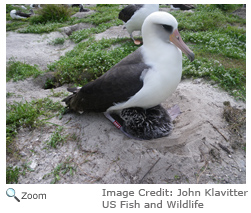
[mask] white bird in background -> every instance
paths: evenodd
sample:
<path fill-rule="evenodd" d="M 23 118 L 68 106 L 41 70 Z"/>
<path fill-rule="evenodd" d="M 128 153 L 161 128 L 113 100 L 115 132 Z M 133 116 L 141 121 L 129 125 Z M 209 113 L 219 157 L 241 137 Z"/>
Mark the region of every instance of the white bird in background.
<path fill-rule="evenodd" d="M 33 15 L 34 13 L 32 9 L 29 11 L 32 12 L 28 14 L 17 10 L 12 10 L 10 11 L 10 15 L 12 18 L 13 19 L 24 19 L 29 17 Z"/>
<path fill-rule="evenodd" d="M 152 13 L 158 11 L 159 9 L 159 4 L 131 4 L 129 5 L 120 11 L 119 15 L 119 19 L 123 21 L 127 30 L 135 44 L 138 45 L 142 42 L 138 40 L 136 40 L 134 39 L 132 34 L 134 30 L 135 31 L 141 31 L 142 25 L 146 17 Z"/>

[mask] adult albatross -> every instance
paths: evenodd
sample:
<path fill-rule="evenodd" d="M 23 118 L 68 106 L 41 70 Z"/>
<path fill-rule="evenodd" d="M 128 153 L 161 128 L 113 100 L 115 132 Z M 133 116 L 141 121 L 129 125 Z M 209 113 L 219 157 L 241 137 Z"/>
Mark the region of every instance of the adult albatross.
<path fill-rule="evenodd" d="M 119 15 L 119 19 L 123 21 L 125 24 L 125 26 L 131 38 L 137 46 L 138 45 L 142 42 L 134 39 L 132 34 L 134 30 L 135 31 L 141 31 L 142 26 L 145 19 L 150 14 L 159 10 L 159 4 L 131 4 L 129 5 L 120 11 Z"/>
<path fill-rule="evenodd" d="M 94 81 L 88 83 L 81 88 L 70 90 L 74 93 L 63 100 L 70 109 L 79 112 L 105 112 L 106 117 L 116 124 L 119 129 L 121 127 L 110 114 L 117 113 L 122 120 L 126 121 L 130 120 L 130 122 L 125 122 L 126 127 L 123 129 L 130 129 L 130 125 L 134 126 L 133 130 L 128 133 L 134 137 L 146 139 L 156 138 L 164 136 L 168 134 L 170 129 L 160 133 L 164 125 L 168 128 L 171 121 L 163 110 L 159 105 L 169 97 L 176 89 L 181 79 L 182 69 L 182 50 L 192 62 L 194 59 L 194 54 L 182 40 L 177 28 L 178 24 L 175 18 L 169 13 L 159 11 L 153 13 L 146 18 L 142 27 L 143 45 L 118 63 L 103 75 Z M 158 122 L 152 122 L 153 117 L 155 121 L 160 114 L 164 117 L 167 116 L 163 124 L 157 125 Z M 138 123 L 142 124 L 144 133 L 140 129 L 140 133 L 138 136 L 137 127 Z M 149 137 L 144 137 L 145 132 L 148 132 Z M 146 117 L 149 114 L 153 114 L 153 116 Z M 152 108 L 154 110 L 149 112 Z M 162 120 L 158 118 L 157 121 Z"/>
<path fill-rule="evenodd" d="M 34 14 L 33 10 L 31 8 L 30 12 L 32 12 L 28 14 L 20 11 L 18 10 L 12 10 L 10 11 L 10 15 L 12 18 L 13 19 L 23 19 L 28 18 Z"/>

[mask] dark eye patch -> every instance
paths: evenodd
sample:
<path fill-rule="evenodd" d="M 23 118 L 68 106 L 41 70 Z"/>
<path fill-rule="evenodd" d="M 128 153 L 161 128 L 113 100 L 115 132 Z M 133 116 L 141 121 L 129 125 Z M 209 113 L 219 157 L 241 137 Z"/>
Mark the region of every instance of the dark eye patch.
<path fill-rule="evenodd" d="M 162 25 L 164 29 L 168 31 L 170 34 L 173 30 L 173 27 L 169 25 Z"/>

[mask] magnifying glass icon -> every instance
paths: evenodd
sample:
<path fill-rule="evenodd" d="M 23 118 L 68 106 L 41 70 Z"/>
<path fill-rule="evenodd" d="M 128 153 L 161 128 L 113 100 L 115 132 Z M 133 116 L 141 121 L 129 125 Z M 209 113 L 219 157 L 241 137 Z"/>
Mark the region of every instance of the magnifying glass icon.
<path fill-rule="evenodd" d="M 15 195 L 15 190 L 12 188 L 8 188 L 6 192 L 7 196 L 10 197 L 14 197 L 19 203 L 20 201 Z"/>

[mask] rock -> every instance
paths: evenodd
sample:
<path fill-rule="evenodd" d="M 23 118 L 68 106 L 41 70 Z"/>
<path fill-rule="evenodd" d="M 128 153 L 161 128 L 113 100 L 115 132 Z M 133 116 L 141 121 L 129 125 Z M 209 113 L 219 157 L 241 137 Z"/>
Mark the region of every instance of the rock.
<path fill-rule="evenodd" d="M 37 164 L 34 160 L 30 165 L 30 167 L 29 165 L 30 169 L 35 170 L 36 166 L 37 168 Z"/>
<path fill-rule="evenodd" d="M 88 29 L 94 27 L 93 25 L 86 23 L 78 23 L 80 24 L 71 25 L 73 26 L 65 27 L 61 28 L 62 31 L 68 36 L 69 36 L 75 31 L 81 30 L 84 29 Z"/>
<path fill-rule="evenodd" d="M 48 72 L 44 74 L 39 76 L 38 77 L 34 79 L 35 84 L 40 86 L 41 88 L 45 89 L 49 89 L 54 88 L 59 86 L 59 84 L 55 76 L 54 77 L 54 72 Z"/>
<path fill-rule="evenodd" d="M 90 10 L 86 12 L 78 12 L 70 17 L 74 17 L 81 18 L 87 17 L 86 16 L 91 14 L 95 12 L 92 10 Z"/>

